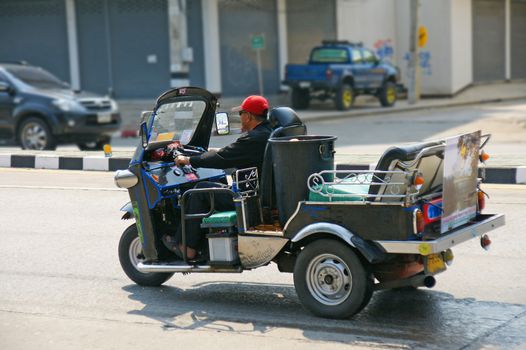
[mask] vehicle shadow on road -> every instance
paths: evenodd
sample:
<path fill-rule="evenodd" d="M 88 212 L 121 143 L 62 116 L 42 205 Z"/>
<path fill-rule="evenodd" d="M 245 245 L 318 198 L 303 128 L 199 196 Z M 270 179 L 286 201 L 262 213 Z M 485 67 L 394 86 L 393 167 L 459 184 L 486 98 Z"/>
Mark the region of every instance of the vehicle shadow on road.
<path fill-rule="evenodd" d="M 302 331 L 304 337 L 313 340 L 342 342 L 356 344 L 364 342 L 384 344 L 387 338 L 391 346 L 429 347 L 432 343 L 443 348 L 461 347 L 526 311 L 526 306 L 470 299 L 457 299 L 450 294 L 434 290 L 417 289 L 388 290 L 375 293 L 369 305 L 359 314 L 348 320 L 333 320 L 317 318 L 302 308 L 292 285 L 219 281 L 197 284 L 188 290 L 169 286 L 149 288 L 132 285 L 124 286 L 123 290 L 129 294 L 129 298 L 143 304 L 142 309 L 130 310 L 129 314 L 144 316 L 156 321 L 164 330 L 185 330 L 204 329 L 239 333 L 258 334 L 268 333 L 277 328 L 288 328 Z"/>

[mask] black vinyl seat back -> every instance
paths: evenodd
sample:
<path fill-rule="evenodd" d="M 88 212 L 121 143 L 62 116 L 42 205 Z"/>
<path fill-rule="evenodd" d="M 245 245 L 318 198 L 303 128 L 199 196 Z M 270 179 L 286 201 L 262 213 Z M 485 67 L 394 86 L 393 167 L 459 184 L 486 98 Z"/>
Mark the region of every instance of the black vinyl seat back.
<path fill-rule="evenodd" d="M 406 146 L 392 147 L 388 148 L 381 157 L 377 164 L 375 171 L 382 171 L 409 170 L 417 169 L 423 175 L 425 182 L 424 186 L 420 192 L 421 194 L 441 184 L 442 180 L 443 154 L 443 148 L 434 146 L 444 145 L 441 141 L 434 141 L 415 144 Z M 380 196 L 383 194 L 394 194 L 395 192 L 395 185 L 386 185 L 374 185 L 369 187 L 369 200 L 384 201 L 388 201 Z M 401 163 L 414 161 L 416 158 L 424 149 L 429 149 L 418 162 L 409 168 L 404 168 Z M 386 180 L 386 173 L 374 173 L 373 177 L 373 181 L 378 183 Z M 387 175 L 391 178 L 391 182 L 401 182 L 405 179 L 403 175 Z M 397 199 L 389 199 L 397 201 Z M 399 191 L 397 187 L 396 191 Z"/>
<path fill-rule="evenodd" d="M 278 107 L 271 110 L 269 114 L 269 123 L 274 129 L 269 138 L 270 139 L 279 137 L 296 136 L 306 135 L 307 129 L 294 110 L 288 107 Z M 272 152 L 270 143 L 267 143 L 264 154 L 260 186 L 261 202 L 263 209 L 268 211 L 276 207 L 275 204 L 275 192 L 273 175 Z"/>

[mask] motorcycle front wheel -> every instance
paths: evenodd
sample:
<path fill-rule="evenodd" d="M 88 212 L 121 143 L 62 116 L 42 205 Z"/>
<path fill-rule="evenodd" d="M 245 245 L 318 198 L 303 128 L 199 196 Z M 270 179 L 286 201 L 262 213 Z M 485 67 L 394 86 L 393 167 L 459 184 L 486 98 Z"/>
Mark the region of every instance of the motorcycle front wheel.
<path fill-rule="evenodd" d="M 174 275 L 172 273 L 151 272 L 147 273 L 141 272 L 136 268 L 139 262 L 143 261 L 142 252 L 142 246 L 138 234 L 137 226 L 133 224 L 124 231 L 119 242 L 118 252 L 121 266 L 127 276 L 133 281 L 139 285 L 144 286 L 160 286 Z"/>

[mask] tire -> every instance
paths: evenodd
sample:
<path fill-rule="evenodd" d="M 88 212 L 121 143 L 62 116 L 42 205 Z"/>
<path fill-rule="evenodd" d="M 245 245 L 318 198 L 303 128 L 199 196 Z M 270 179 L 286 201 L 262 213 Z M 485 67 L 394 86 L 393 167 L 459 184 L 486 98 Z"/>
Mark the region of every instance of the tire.
<path fill-rule="evenodd" d="M 309 107 L 310 103 L 310 93 L 308 89 L 297 88 L 293 88 L 291 94 L 291 102 L 292 108 L 297 109 L 306 109 Z"/>
<path fill-rule="evenodd" d="M 294 269 L 294 283 L 297 294 L 302 304 L 315 315 L 328 318 L 343 319 L 349 318 L 360 311 L 368 304 L 373 292 L 373 282 L 372 275 L 365 270 L 359 258 L 351 248 L 342 242 L 330 239 L 320 239 L 306 246 L 298 256 Z"/>
<path fill-rule="evenodd" d="M 56 149 L 56 144 L 55 137 L 53 136 L 49 127 L 45 121 L 37 117 L 30 117 L 22 122 L 18 130 L 18 134 L 17 136 L 22 149 L 41 150 L 52 150 Z"/>
<path fill-rule="evenodd" d="M 347 84 L 342 84 L 336 93 L 335 100 L 335 104 L 337 109 L 340 110 L 349 110 L 352 106 L 354 103 L 355 96 L 354 95 L 354 91 L 351 85 Z"/>
<path fill-rule="evenodd" d="M 100 140 L 96 141 L 80 143 L 77 144 L 78 148 L 83 151 L 98 151 L 103 150 L 105 144 L 106 144 L 110 143 L 111 139 L 112 138 L 105 138 Z"/>
<path fill-rule="evenodd" d="M 137 263 L 141 261 L 138 255 L 142 253 L 142 249 L 138 234 L 137 228 L 135 224 L 133 224 L 124 231 L 121 237 L 118 248 L 119 260 L 122 268 L 129 278 L 136 283 L 142 286 L 160 286 L 170 278 L 173 276 L 173 273 L 162 273 L 158 272 L 150 273 L 143 273 L 136 269 Z"/>
<path fill-rule="evenodd" d="M 396 103 L 397 97 L 396 85 L 391 81 L 386 81 L 380 90 L 379 95 L 379 100 L 382 106 L 385 107 L 392 107 Z"/>

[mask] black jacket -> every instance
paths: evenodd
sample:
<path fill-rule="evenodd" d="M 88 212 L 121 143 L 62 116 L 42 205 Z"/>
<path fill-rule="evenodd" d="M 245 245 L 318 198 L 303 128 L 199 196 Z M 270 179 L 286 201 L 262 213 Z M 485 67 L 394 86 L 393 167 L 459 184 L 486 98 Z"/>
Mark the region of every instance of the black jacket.
<path fill-rule="evenodd" d="M 260 175 L 261 172 L 265 148 L 272 129 L 268 121 L 264 121 L 257 126 L 252 130 L 240 137 L 233 143 L 216 151 L 209 151 L 197 156 L 190 157 L 190 164 L 196 168 L 200 167 L 207 168 L 224 169 L 231 168 L 242 169 L 252 167 L 257 167 Z"/>

